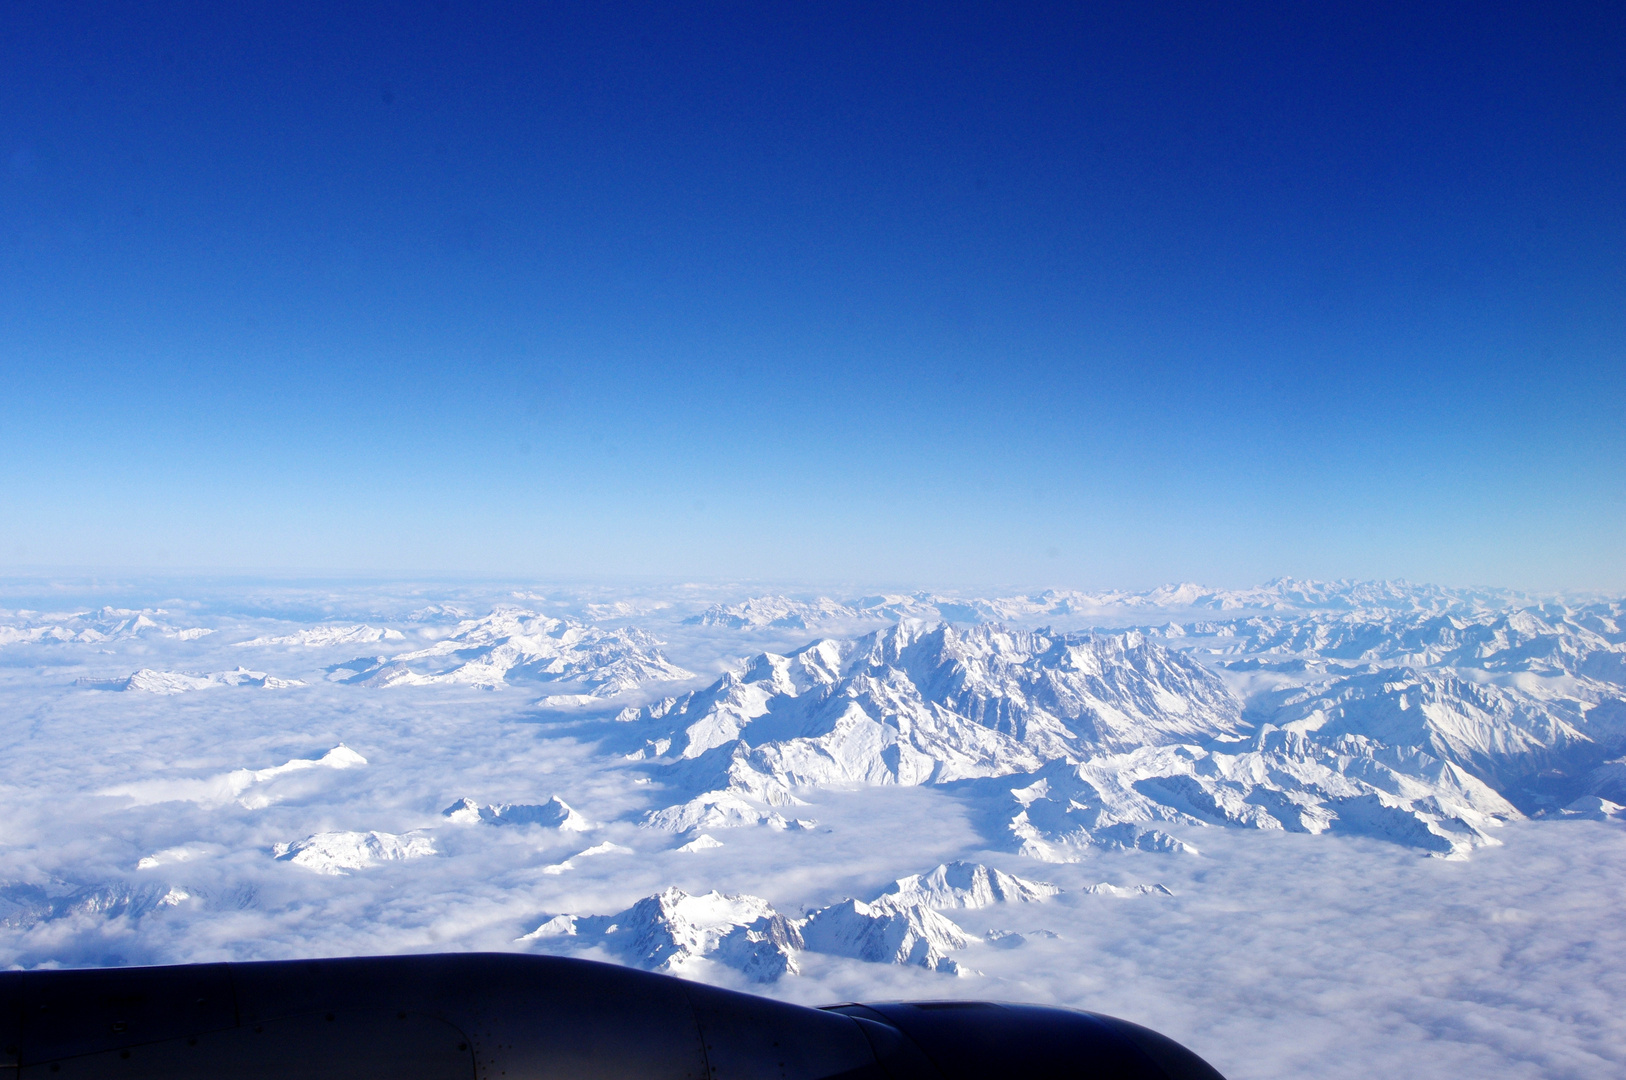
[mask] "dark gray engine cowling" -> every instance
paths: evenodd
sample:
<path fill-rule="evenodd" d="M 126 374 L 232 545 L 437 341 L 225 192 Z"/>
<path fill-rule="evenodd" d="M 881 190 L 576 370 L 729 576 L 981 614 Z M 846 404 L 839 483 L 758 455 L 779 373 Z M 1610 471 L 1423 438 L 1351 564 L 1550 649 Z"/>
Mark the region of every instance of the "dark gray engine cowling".
<path fill-rule="evenodd" d="M 1180 1045 L 1125 1021 L 1064 1009 L 962 1002 L 882 1003 L 811 1009 L 622 967 L 573 959 L 505 954 L 449 954 L 165 967 L 0 973 L 0 1080 L 437 1080 L 958 1080 L 962 1077 L 1045 1076 L 1132 1080 L 1213 1080 L 1216 1072 Z"/>

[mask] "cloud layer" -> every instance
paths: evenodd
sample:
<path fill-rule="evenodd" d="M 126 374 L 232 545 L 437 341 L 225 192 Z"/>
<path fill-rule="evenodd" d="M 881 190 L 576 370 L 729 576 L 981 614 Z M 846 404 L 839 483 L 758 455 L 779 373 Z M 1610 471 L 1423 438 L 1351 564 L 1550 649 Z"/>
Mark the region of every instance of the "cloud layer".
<path fill-rule="evenodd" d="M 353 657 L 353 635 L 322 636 L 323 619 L 264 617 L 267 595 L 185 619 L 153 613 L 128 637 L 20 634 L 4 646 L 0 702 L 15 719 L 0 737 L 0 784 L 9 812 L 0 834 L 0 963 L 148 963 L 409 951 L 548 947 L 525 937 L 550 917 L 615 914 L 674 888 L 691 897 L 755 897 L 788 923 L 895 892 L 942 914 L 965 936 L 943 947 L 963 979 L 823 941 L 795 952 L 796 974 L 758 985 L 742 967 L 696 955 L 682 974 L 808 1002 L 906 997 L 998 998 L 1063 1003 L 1125 1016 L 1185 1040 L 1231 1077 L 1607 1077 L 1626 1067 L 1626 974 L 1619 897 L 1626 894 L 1626 823 L 1599 797 L 1569 815 L 1513 816 L 1465 861 L 1443 861 L 1379 836 L 1256 830 L 1188 815 L 1158 827 L 1202 854 L 1102 847 L 1078 849 L 1079 862 L 1044 863 L 992 842 L 981 804 L 954 784 L 800 787 L 780 820 L 798 827 L 712 827 L 679 835 L 646 826 L 646 815 L 688 795 L 660 767 L 614 750 L 617 699 L 597 713 L 536 707 L 554 672 L 511 669 L 490 688 L 460 681 L 370 686 L 327 678 Z M 702 688 L 722 665 L 772 643 L 777 629 L 686 624 L 712 602 L 610 605 L 597 595 L 562 600 L 553 619 L 636 619 L 649 637 L 598 635 L 608 648 L 659 646 L 700 677 L 670 689 Z M 135 670 L 230 670 L 248 652 L 255 668 L 292 684 L 274 693 L 219 691 L 160 696 L 75 686 L 76 680 Z M 332 622 L 390 627 L 420 650 L 457 633 L 462 612 L 440 619 L 422 596 L 330 598 Z M 1292 658 L 1259 649 L 1204 660 L 1249 702 L 1303 674 L 1224 667 L 1251 657 L 1281 667 Z M 582 954 L 626 962 L 618 947 L 581 939 Z M 17 626 L 82 625 L 29 614 Z M 1541 674 L 1543 693 L 1579 675 Z M 295 636 L 295 645 L 233 643 Z"/>

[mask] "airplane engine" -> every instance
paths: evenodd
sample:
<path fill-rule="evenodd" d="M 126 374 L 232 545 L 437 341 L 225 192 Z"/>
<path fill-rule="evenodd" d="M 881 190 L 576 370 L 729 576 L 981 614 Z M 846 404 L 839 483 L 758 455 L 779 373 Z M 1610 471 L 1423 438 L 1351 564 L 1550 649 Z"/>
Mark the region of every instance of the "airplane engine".
<path fill-rule="evenodd" d="M 1217 1072 L 1180 1044 L 1123 1020 L 1063 1008 L 960 1001 L 849 1004 L 814 1009 L 608 964 L 575 959 L 509 954 L 432 955 L 0 973 L 0 1080 L 825 1080 L 986 1080 L 1003 1077 L 1052 1077 L 1085 1080 L 1219 1080 Z"/>

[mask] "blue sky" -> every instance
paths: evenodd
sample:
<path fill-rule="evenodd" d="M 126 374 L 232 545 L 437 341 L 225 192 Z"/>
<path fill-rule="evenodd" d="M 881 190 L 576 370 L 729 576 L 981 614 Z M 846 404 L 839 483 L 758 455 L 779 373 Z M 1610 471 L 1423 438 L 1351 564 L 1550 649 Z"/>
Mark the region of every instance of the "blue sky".
<path fill-rule="evenodd" d="M 1626 17 L 1604 5 L 1139 6 L 1116 14 L 1068 5 L 342 5 L 74 5 L 22 1 L 0 16 L 0 571 L 110 569 L 807 580 L 909 585 L 1145 585 L 1178 578 L 1239 585 L 1276 575 L 1390 577 L 1545 588 L 1626 588 L 1626 199 Z"/>

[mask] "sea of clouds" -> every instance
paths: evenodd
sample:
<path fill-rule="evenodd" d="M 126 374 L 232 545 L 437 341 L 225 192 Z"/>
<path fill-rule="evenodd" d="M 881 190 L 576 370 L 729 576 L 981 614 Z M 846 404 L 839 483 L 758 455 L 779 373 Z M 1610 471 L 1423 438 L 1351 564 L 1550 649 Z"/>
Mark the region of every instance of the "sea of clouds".
<path fill-rule="evenodd" d="M 1626 919 L 1626 822 L 1603 815 L 1512 820 L 1467 860 L 1443 860 L 1383 839 L 1167 824 L 1201 854 L 1100 850 L 1069 863 L 1042 863 L 991 844 L 964 800 L 938 787 L 825 787 L 799 792 L 802 827 L 711 830 L 720 845 L 681 850 L 693 837 L 645 827 L 642 815 L 673 800 L 663 780 L 600 741 L 617 708 L 706 684 L 762 648 L 791 648 L 819 636 L 781 614 L 737 627 L 700 617 L 728 591 L 647 592 L 214 584 L 57 588 L 14 584 L 0 623 L 0 963 L 23 967 L 142 964 L 452 950 L 520 950 L 547 946 L 524 937 L 553 914 L 608 914 L 667 888 L 762 897 L 787 916 L 879 894 L 895 879 L 963 859 L 1060 887 L 1045 901 L 948 912 L 973 941 L 954 955 L 964 975 L 806 952 L 799 975 L 760 985 L 727 965 L 699 960 L 681 974 L 807 1003 L 888 998 L 984 998 L 1064 1004 L 1126 1017 L 1185 1041 L 1230 1077 L 1611 1077 L 1626 1071 Z M 584 682 L 569 703 L 537 680 L 359 683 L 343 662 L 431 649 L 460 624 L 504 604 L 650 635 L 684 679 L 595 697 Z M 556 796 L 591 828 L 449 819 L 453 804 L 542 806 Z M 1071 615 L 1076 625 L 1131 621 L 1117 610 Z M 1163 885 L 1163 891 L 1116 896 L 1102 885 Z M 832 621 L 863 619 L 862 605 L 846 604 Z"/>

